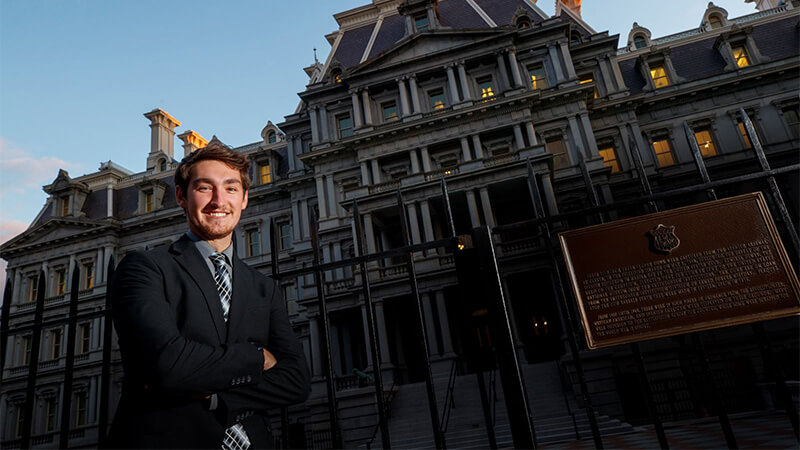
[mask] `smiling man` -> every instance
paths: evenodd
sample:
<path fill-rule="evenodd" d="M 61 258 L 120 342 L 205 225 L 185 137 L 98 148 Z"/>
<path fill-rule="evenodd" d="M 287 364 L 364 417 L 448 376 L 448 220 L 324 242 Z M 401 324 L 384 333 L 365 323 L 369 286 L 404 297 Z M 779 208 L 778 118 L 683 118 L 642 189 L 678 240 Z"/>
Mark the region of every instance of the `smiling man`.
<path fill-rule="evenodd" d="M 232 242 L 233 232 L 248 202 L 248 159 L 220 144 L 214 143 L 185 157 L 175 173 L 176 199 L 186 215 L 189 231 L 169 247 L 128 254 L 121 263 L 111 283 L 113 315 L 125 372 L 120 402 L 110 434 L 110 448 L 268 448 L 272 445 L 267 414 L 268 409 L 305 401 L 309 392 L 309 373 L 301 347 L 288 321 L 278 286 L 269 278 L 246 265 L 234 254 Z"/>

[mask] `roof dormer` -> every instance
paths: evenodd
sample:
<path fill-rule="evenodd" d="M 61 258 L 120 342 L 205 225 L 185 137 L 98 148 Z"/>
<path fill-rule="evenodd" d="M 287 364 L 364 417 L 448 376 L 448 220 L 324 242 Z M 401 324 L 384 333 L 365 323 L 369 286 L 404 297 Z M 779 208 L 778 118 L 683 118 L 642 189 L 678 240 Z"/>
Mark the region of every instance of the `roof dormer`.
<path fill-rule="evenodd" d="M 82 210 L 85 201 L 90 192 L 87 184 L 82 182 L 77 182 L 71 179 L 67 171 L 60 169 L 58 174 L 54 181 L 49 185 L 43 187 L 43 190 L 51 196 L 49 200 L 53 205 L 52 217 L 78 217 L 83 215 Z"/>
<path fill-rule="evenodd" d="M 724 9 L 713 4 L 713 2 L 709 2 L 706 11 L 704 12 L 703 19 L 701 23 L 701 28 L 708 31 L 725 27 L 729 25 L 728 16 L 728 12 Z"/>
<path fill-rule="evenodd" d="M 406 36 L 433 30 L 439 27 L 438 12 L 438 0 L 403 0 L 398 7 L 398 12 L 405 17 L 406 23 Z"/>
<path fill-rule="evenodd" d="M 641 26 L 636 22 L 634 22 L 628 36 L 627 47 L 630 52 L 649 47 L 651 44 L 651 33 L 649 29 Z"/>

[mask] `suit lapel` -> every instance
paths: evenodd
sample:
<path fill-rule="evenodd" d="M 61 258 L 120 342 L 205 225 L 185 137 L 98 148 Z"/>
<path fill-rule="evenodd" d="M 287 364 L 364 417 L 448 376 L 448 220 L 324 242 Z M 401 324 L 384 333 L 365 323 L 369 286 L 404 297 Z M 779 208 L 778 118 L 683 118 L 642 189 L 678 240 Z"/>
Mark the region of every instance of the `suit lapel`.
<path fill-rule="evenodd" d="M 251 278 L 247 276 L 247 267 L 239 258 L 234 255 L 233 262 L 233 292 L 229 314 L 227 342 L 236 342 L 236 338 L 240 330 L 244 330 L 244 324 L 247 319 L 247 312 L 249 308 L 249 301 L 253 298 L 255 293 Z"/>
<path fill-rule="evenodd" d="M 221 304 L 215 283 L 207 265 L 191 240 L 185 235 L 180 239 L 172 244 L 171 251 L 177 263 L 186 271 L 188 275 L 197 285 L 201 292 L 213 321 L 218 338 L 220 342 L 225 342 L 226 326 L 223 316 Z M 192 301 L 191 297 L 187 300 Z"/>

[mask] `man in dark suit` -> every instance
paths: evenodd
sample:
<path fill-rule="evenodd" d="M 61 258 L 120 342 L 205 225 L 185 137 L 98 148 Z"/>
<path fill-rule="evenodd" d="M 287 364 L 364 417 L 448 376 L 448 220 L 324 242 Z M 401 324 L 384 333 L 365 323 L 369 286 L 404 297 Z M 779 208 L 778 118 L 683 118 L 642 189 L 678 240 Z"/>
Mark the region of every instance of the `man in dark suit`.
<path fill-rule="evenodd" d="M 153 448 L 261 448 L 271 446 L 266 410 L 304 401 L 309 393 L 309 372 L 302 349 L 288 321 L 279 287 L 269 278 L 241 262 L 233 252 L 232 234 L 248 201 L 248 159 L 222 145 L 212 144 L 189 155 L 180 164 L 175 174 L 176 198 L 188 218 L 189 232 L 167 248 L 131 253 L 121 262 L 111 283 L 113 315 L 125 372 L 121 398 L 110 435 L 110 447 Z"/>

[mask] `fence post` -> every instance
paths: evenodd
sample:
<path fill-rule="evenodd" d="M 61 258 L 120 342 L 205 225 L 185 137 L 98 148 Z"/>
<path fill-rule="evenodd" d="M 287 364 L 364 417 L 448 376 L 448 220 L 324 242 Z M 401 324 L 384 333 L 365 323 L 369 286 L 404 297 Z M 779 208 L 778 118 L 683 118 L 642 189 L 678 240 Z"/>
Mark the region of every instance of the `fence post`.
<path fill-rule="evenodd" d="M 25 449 L 31 447 L 31 439 L 33 412 L 35 401 L 35 393 L 42 329 L 42 324 L 46 284 L 45 279 L 45 270 L 40 270 L 39 276 L 37 282 L 37 296 L 34 317 L 28 375 L 25 402 L 23 412 L 23 426 L 21 444 L 21 448 Z"/>
<path fill-rule="evenodd" d="M 113 326 L 112 313 L 112 299 L 110 287 L 110 281 L 114 275 L 115 267 L 113 254 L 109 258 L 106 274 L 106 289 L 105 310 L 102 317 L 104 322 L 103 335 L 103 354 L 100 391 L 100 401 L 98 441 L 102 449 L 107 442 L 110 396 L 111 370 L 111 359 Z"/>

